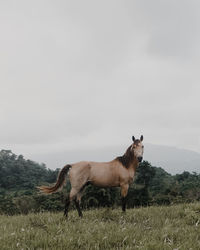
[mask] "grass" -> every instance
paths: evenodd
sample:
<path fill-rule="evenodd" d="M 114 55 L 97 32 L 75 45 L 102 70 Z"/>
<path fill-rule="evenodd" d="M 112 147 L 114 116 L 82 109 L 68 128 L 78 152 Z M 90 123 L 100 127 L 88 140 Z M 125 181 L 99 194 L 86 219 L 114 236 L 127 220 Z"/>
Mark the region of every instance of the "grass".
<path fill-rule="evenodd" d="M 186 204 L 170 206 L 149 207 L 145 208 L 129 209 L 124 215 L 120 209 L 97 209 L 88 211 L 84 211 L 84 216 L 81 220 L 77 215 L 77 211 L 70 211 L 68 219 L 65 219 L 61 213 L 46 213 L 12 216 L 0 215 L 0 250 L 13 249 L 53 249 L 57 250 L 66 249 L 68 250 L 73 249 L 93 249 L 141 249 L 162 250 L 166 249 L 181 250 L 200 249 L 200 203 L 194 203 L 192 204 Z"/>

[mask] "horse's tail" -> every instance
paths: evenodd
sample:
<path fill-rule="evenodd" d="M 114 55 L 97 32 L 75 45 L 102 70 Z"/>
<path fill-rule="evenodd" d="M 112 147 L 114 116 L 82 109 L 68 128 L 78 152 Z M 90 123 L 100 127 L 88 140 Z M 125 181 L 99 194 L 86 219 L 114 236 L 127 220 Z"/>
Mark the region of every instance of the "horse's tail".
<path fill-rule="evenodd" d="M 71 165 L 67 165 L 63 167 L 60 172 L 58 176 L 57 181 L 54 186 L 50 187 L 51 186 L 39 186 L 38 188 L 41 192 L 49 194 L 52 193 L 57 192 L 59 188 L 60 189 L 63 186 L 65 182 L 65 178 L 67 174 L 71 167 Z"/>

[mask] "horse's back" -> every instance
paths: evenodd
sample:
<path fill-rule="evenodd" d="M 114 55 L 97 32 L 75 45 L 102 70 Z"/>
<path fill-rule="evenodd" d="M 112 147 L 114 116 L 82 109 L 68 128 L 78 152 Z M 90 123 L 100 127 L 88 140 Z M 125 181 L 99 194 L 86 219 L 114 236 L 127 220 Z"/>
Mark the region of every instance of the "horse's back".
<path fill-rule="evenodd" d="M 127 170 L 124 169 L 119 163 L 115 161 L 107 162 L 102 162 L 84 161 L 83 161 L 73 164 L 72 163 L 72 168 L 70 171 L 70 180 L 73 185 L 85 184 L 85 183 L 89 182 L 97 186 L 108 187 L 115 186 L 119 186 L 121 178 L 124 174 L 127 175 Z"/>

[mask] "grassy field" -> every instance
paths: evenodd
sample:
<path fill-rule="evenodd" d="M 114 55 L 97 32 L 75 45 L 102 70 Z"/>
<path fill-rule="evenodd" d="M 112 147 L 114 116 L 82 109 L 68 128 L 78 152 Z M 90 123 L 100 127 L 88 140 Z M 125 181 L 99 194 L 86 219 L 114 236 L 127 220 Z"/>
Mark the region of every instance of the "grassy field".
<path fill-rule="evenodd" d="M 128 209 L 125 215 L 118 209 L 97 209 L 84 212 L 84 218 L 80 219 L 78 217 L 76 211 L 70 211 L 67 221 L 61 213 L 44 213 L 14 216 L 11 217 L 3 215 L 0 216 L 0 250 L 9 249 L 54 249 L 58 250 L 63 249 L 88 249 L 150 249 L 155 250 L 172 249 L 176 250 L 181 249 L 189 250 L 190 249 L 200 249 L 200 203 L 177 205 L 166 207 L 152 207 L 133 209 Z"/>

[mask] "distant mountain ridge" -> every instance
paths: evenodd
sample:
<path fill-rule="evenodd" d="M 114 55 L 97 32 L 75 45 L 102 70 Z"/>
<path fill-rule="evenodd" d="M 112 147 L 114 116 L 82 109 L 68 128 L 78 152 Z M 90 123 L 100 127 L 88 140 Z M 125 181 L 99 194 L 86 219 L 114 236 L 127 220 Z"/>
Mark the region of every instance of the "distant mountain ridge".
<path fill-rule="evenodd" d="M 144 160 L 149 161 L 152 165 L 158 167 L 162 167 L 166 171 L 172 174 L 181 173 L 184 171 L 200 173 L 200 154 L 196 152 L 188 150 L 183 149 L 179 149 L 175 147 L 166 146 L 149 144 L 145 144 Z M 31 155 L 31 159 L 36 161 L 46 163 L 47 167 L 52 169 L 61 168 L 64 164 L 69 163 L 77 162 L 82 160 L 101 161 L 109 161 L 124 153 L 126 149 L 129 145 L 123 146 L 108 146 L 103 148 L 87 150 L 68 151 L 64 151 L 57 153 L 52 153 L 36 155 Z"/>
<path fill-rule="evenodd" d="M 168 172 L 174 174 L 178 173 L 182 173 L 183 171 L 194 172 L 200 173 L 200 154 L 196 152 L 189 150 L 181 149 L 174 147 L 165 146 L 157 145 L 147 144 L 145 148 L 146 148 L 145 154 L 145 158 L 154 165 L 158 167 L 162 167 L 164 169 Z"/>

